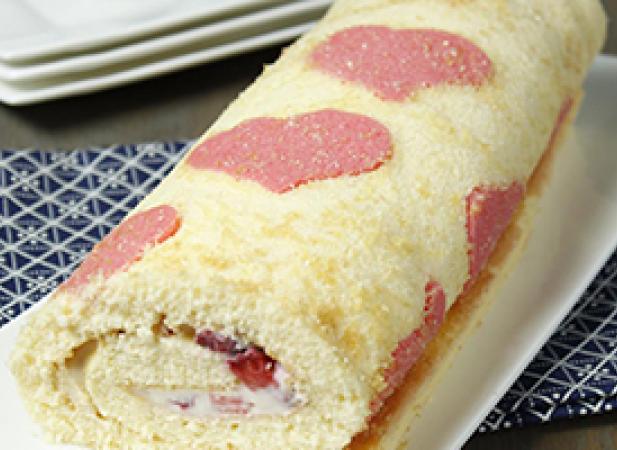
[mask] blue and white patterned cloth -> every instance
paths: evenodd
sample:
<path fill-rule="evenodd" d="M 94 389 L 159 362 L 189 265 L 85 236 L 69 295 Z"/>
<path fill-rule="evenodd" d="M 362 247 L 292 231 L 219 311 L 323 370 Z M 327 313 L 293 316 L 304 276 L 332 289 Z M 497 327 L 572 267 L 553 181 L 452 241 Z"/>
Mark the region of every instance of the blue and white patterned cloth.
<path fill-rule="evenodd" d="M 98 241 L 169 172 L 185 151 L 187 142 L 169 142 L 94 148 L 69 152 L 47 152 L 32 150 L 0 150 L 0 326 L 9 322 L 46 295 L 67 277 L 93 245 Z M 556 332 L 479 428 L 483 432 L 570 417 L 599 413 L 617 408 L 617 252 L 606 265 Z"/>

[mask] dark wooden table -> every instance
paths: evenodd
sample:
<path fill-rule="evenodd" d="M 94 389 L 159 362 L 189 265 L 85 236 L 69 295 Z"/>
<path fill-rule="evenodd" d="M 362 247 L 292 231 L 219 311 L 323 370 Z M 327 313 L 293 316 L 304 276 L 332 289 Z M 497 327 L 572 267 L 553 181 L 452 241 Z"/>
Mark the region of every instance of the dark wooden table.
<path fill-rule="evenodd" d="M 124 143 L 178 139 L 195 137 L 201 134 L 232 99 L 260 73 L 263 64 L 275 60 L 281 49 L 277 47 L 260 51 L 133 85 L 95 94 L 32 106 L 15 108 L 0 106 L 0 148 L 15 148 L 69 149 L 99 144 Z M 490 434 L 473 436 L 464 450 L 617 450 L 617 415 L 603 415 Z M 617 54 L 617 25 L 610 33 L 605 52 Z M 604 0 L 610 16 L 617 22 L 617 0 Z"/>

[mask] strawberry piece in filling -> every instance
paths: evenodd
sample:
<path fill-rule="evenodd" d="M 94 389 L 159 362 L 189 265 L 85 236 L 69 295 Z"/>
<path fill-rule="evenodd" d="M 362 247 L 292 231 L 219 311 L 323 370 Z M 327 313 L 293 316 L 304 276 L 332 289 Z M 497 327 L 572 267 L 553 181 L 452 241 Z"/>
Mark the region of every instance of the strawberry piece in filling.
<path fill-rule="evenodd" d="M 228 359 L 227 363 L 230 369 L 245 385 L 251 389 L 255 389 L 264 388 L 272 385 L 277 386 L 277 383 L 274 378 L 274 371 L 278 363 L 267 355 L 258 347 L 251 346 L 245 351 L 237 354 L 232 358 Z"/>
<path fill-rule="evenodd" d="M 240 381 L 239 385 L 222 392 L 211 391 L 156 388 L 134 389 L 136 394 L 151 403 L 165 408 L 175 413 L 198 418 L 237 415 L 247 416 L 266 415 L 286 415 L 291 413 L 299 406 L 305 403 L 304 398 L 287 382 L 288 375 L 279 363 L 265 353 L 261 348 L 251 344 L 246 344 L 234 338 L 209 330 L 203 330 L 196 335 L 195 342 L 203 348 L 223 355 L 229 369 Z"/>
<path fill-rule="evenodd" d="M 420 357 L 428 344 L 436 335 L 444 319 L 445 313 L 445 294 L 440 284 L 434 281 L 429 281 L 425 287 L 425 293 L 424 318 L 423 323 L 407 337 L 399 342 L 397 347 L 392 354 L 393 360 L 391 364 L 384 372 L 386 386 L 372 401 L 370 407 L 373 415 L 379 411 L 385 402 L 403 382 L 409 371 Z"/>
<path fill-rule="evenodd" d="M 182 410 L 187 410 L 194 407 L 195 405 L 195 398 L 191 398 L 187 400 L 174 400 L 170 402 L 172 405 L 176 406 Z"/>
<path fill-rule="evenodd" d="M 392 143 L 389 131 L 377 121 L 366 116 L 332 109 L 326 109 L 299 115 L 284 119 L 264 117 L 247 120 L 233 128 L 210 137 L 200 144 L 188 157 L 187 164 L 196 169 L 224 172 L 239 180 L 251 180 L 276 193 L 283 193 L 308 182 L 338 177 L 344 175 L 355 175 L 376 169 L 392 156 Z"/>
<path fill-rule="evenodd" d="M 246 348 L 236 340 L 210 330 L 205 330 L 196 335 L 196 343 L 201 346 L 209 349 L 212 351 L 219 353 L 225 353 L 234 354 L 245 350 Z"/>
<path fill-rule="evenodd" d="M 76 269 L 68 280 L 62 285 L 62 289 L 73 289 L 87 284 L 91 278 L 100 274 L 106 278 L 119 271 L 123 270 L 129 265 L 141 259 L 145 250 L 150 246 L 161 243 L 175 234 L 180 227 L 181 219 L 176 209 L 168 205 L 162 205 L 134 214 L 121 223 L 98 244 L 93 249 L 80 266 Z"/>
<path fill-rule="evenodd" d="M 443 31 L 431 29 L 394 29 L 383 26 L 357 26 L 337 32 L 324 42 L 317 46 L 311 56 L 315 67 L 335 77 L 363 85 L 384 100 L 403 101 L 416 90 L 444 84 L 451 84 L 480 86 L 492 74 L 492 64 L 488 56 L 476 45 L 464 37 Z"/>
<path fill-rule="evenodd" d="M 225 336 L 210 330 L 204 330 L 197 334 L 196 341 L 199 345 L 217 353 L 225 353 L 227 365 L 232 373 L 249 388 L 253 390 L 270 386 L 277 386 L 277 382 L 274 378 L 274 373 L 278 363 L 270 357 L 259 347 L 252 345 L 247 346 L 230 337 Z"/>

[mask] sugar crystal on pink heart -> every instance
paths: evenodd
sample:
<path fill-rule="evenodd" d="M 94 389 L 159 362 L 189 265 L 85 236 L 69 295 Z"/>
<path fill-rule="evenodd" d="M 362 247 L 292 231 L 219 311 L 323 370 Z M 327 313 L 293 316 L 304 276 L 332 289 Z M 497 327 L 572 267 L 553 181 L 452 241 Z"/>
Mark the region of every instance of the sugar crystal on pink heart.
<path fill-rule="evenodd" d="M 385 100 L 402 101 L 417 89 L 426 88 L 443 84 L 454 84 L 479 86 L 489 78 L 492 72 L 492 64 L 488 56 L 476 45 L 464 37 L 444 31 L 432 29 L 395 29 L 383 26 L 358 26 L 339 31 L 317 46 L 310 58 L 315 67 L 338 78 L 363 85 Z"/>
<path fill-rule="evenodd" d="M 392 156 L 392 143 L 389 131 L 382 124 L 371 118 L 363 115 L 330 109 L 325 109 L 283 119 L 279 118 L 263 117 L 248 120 L 227 131 L 215 135 L 202 142 L 188 157 L 187 164 L 197 169 L 224 172 L 239 180 L 251 180 L 276 193 L 283 193 L 308 182 L 338 177 L 344 175 L 355 175 L 376 169 Z"/>

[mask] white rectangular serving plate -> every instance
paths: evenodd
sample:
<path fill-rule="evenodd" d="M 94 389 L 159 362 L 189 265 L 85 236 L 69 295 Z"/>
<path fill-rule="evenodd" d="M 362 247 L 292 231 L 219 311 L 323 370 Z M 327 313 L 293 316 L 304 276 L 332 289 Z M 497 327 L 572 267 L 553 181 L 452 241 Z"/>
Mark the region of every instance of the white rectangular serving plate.
<path fill-rule="evenodd" d="M 575 303 L 617 245 L 617 129 L 614 125 L 617 114 L 617 58 L 602 56 L 597 59 L 586 84 L 586 98 L 575 126 L 564 146 L 557 152 L 553 167 L 554 173 L 545 190 L 526 251 L 503 287 L 499 296 L 475 332 L 464 344 L 430 401 L 423 409 L 414 429 L 412 446 L 414 450 L 449 450 L 461 447 L 541 347 Z M 17 394 L 13 379 L 7 368 L 7 361 L 19 328 L 24 321 L 22 316 L 0 330 L 0 397 L 4 401 L 0 413 L 0 434 L 3 448 L 14 450 L 68 450 L 76 447 L 48 445 L 42 440 L 40 431 L 27 415 Z"/>
<path fill-rule="evenodd" d="M 0 61 L 12 64 L 22 64 L 36 59 L 47 58 L 65 53 L 84 51 L 150 35 L 199 21 L 203 22 L 242 11 L 254 10 L 280 3 L 285 0 L 88 0 L 1 0 L 0 5 Z"/>
<path fill-rule="evenodd" d="M 110 48 L 47 61 L 17 66 L 0 62 L 0 79 L 10 85 L 23 86 L 27 83 L 39 82 L 39 87 L 54 84 L 54 80 L 63 75 L 68 76 L 71 80 L 79 78 L 81 74 L 90 72 L 123 63 L 129 63 L 153 55 L 162 59 L 171 52 L 178 54 L 215 47 L 223 42 L 231 42 L 320 18 L 331 3 L 331 0 L 302 0 L 275 5 L 233 17 L 197 25 L 176 32 L 168 33 Z"/>
<path fill-rule="evenodd" d="M 75 79 L 70 76 L 59 77 L 55 80 L 55 84 L 48 85 L 44 83 L 36 86 L 20 87 L 0 80 L 0 101 L 10 105 L 24 105 L 38 103 L 55 99 L 94 92 L 158 76 L 183 69 L 272 45 L 284 43 L 306 32 L 315 25 L 315 21 L 310 21 L 243 38 L 223 43 L 211 47 L 195 49 L 189 52 L 176 54 L 172 52 L 166 53 L 162 56 L 157 54 L 152 55 L 131 64 L 125 64 L 107 71 L 96 71 L 89 77 Z"/>

